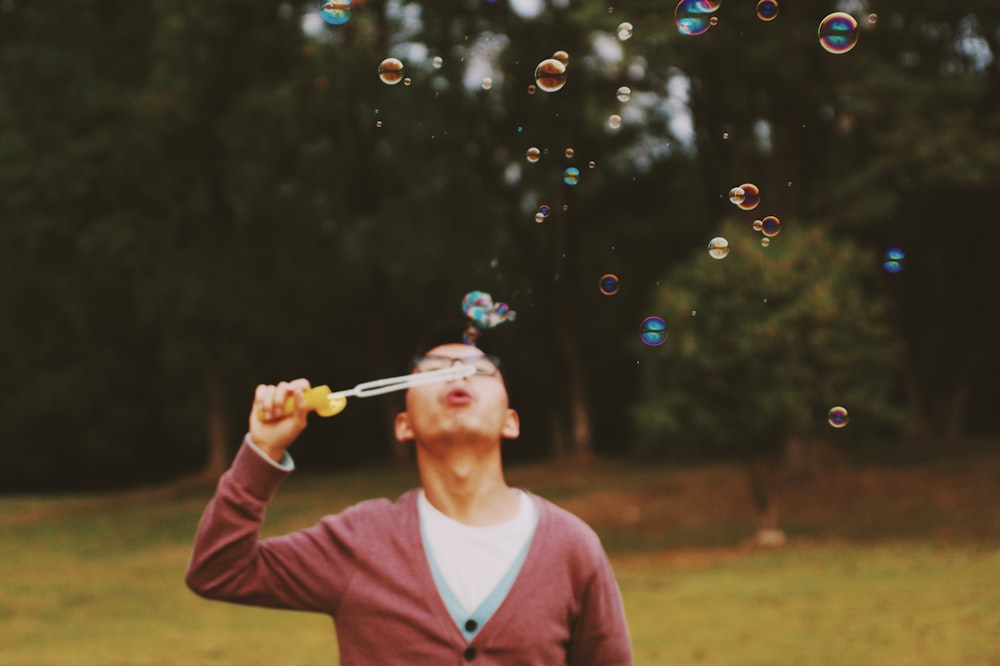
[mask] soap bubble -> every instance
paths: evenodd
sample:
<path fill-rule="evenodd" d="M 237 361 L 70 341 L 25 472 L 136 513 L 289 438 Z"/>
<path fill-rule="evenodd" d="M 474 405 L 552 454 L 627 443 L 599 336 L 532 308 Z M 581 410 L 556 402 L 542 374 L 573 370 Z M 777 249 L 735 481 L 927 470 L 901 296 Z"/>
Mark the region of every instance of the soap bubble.
<path fill-rule="evenodd" d="M 320 15 L 325 22 L 332 25 L 341 25 L 347 22 L 351 16 L 351 8 L 352 0 L 332 0 L 320 3 L 321 10 Z"/>
<path fill-rule="evenodd" d="M 432 61 L 432 66 L 436 69 L 440 69 L 443 64 L 443 58 L 440 56 L 435 56 Z"/>
<path fill-rule="evenodd" d="M 827 51 L 834 54 L 842 54 L 851 50 L 856 44 L 858 40 L 858 23 L 854 17 L 844 12 L 834 12 L 825 17 L 819 25 L 818 34 L 820 45 Z"/>
<path fill-rule="evenodd" d="M 848 410 L 841 406 L 835 406 L 828 411 L 828 421 L 831 426 L 835 428 L 841 428 L 847 425 L 849 420 Z"/>
<path fill-rule="evenodd" d="M 548 217 L 551 211 L 550 205 L 543 204 L 539 206 L 538 212 L 544 216 L 544 217 Z"/>
<path fill-rule="evenodd" d="M 732 188 L 728 193 L 728 197 L 731 203 L 738 205 L 742 203 L 745 197 L 745 191 L 741 187 L 737 186 Z"/>
<path fill-rule="evenodd" d="M 622 123 L 622 119 L 620 115 L 616 114 L 612 114 L 608 119 L 608 126 L 612 129 L 619 129 Z"/>
<path fill-rule="evenodd" d="M 625 41 L 632 37 L 633 31 L 633 25 L 628 22 L 622 22 L 617 29 L 617 35 L 620 41 Z"/>
<path fill-rule="evenodd" d="M 763 227 L 763 222 L 759 219 L 755 219 L 752 224 L 752 228 L 756 231 L 761 231 Z"/>
<path fill-rule="evenodd" d="M 537 66 L 534 74 L 536 83 L 538 88 L 546 92 L 554 92 L 563 88 L 566 82 L 566 65 L 558 59 L 550 58 L 540 62 Z"/>
<path fill-rule="evenodd" d="M 631 96 L 631 89 L 627 86 L 622 86 L 617 89 L 616 95 L 617 99 L 621 102 L 626 102 L 630 100 Z"/>
<path fill-rule="evenodd" d="M 378 68 L 379 78 L 385 83 L 389 85 L 394 85 L 403 80 L 403 72 L 404 66 L 402 62 L 395 58 L 386 58 L 380 64 Z"/>
<path fill-rule="evenodd" d="M 552 58 L 558 60 L 564 65 L 568 64 L 569 55 L 565 50 L 560 50 L 553 53 Z"/>
<path fill-rule="evenodd" d="M 898 273 L 902 271 L 904 267 L 905 253 L 901 248 L 895 247 L 886 250 L 883 255 L 883 266 L 884 270 L 890 273 Z"/>
<path fill-rule="evenodd" d="M 566 158 L 571 158 L 574 156 L 575 152 L 573 148 L 571 147 L 567 147 L 564 154 Z"/>
<path fill-rule="evenodd" d="M 578 168 L 574 167 L 569 167 L 565 169 L 563 176 L 563 182 L 568 185 L 573 186 L 577 184 L 579 180 L 579 176 L 580 172 Z"/>
<path fill-rule="evenodd" d="M 767 216 L 761 219 L 762 226 L 761 231 L 763 235 L 769 238 L 776 236 L 780 233 L 781 225 L 780 219 L 775 216 Z"/>
<path fill-rule="evenodd" d="M 619 291 L 620 285 L 620 281 L 617 275 L 609 273 L 602 276 L 599 281 L 599 287 L 602 294 L 607 295 L 614 295 Z"/>
<path fill-rule="evenodd" d="M 716 237 L 711 239 L 708 246 L 709 253 L 712 258 L 719 260 L 724 259 L 729 253 L 729 243 L 727 239 L 723 237 Z"/>
<path fill-rule="evenodd" d="M 541 152 L 537 147 L 529 147 L 526 152 L 526 158 L 528 162 L 532 163 L 536 163 L 540 160 Z"/>
<path fill-rule="evenodd" d="M 770 244 L 770 238 L 766 237 L 765 237 L 761 239 L 761 246 L 764 247 L 768 247 Z"/>
<path fill-rule="evenodd" d="M 778 4 L 777 0 L 759 0 L 756 7 L 756 13 L 758 18 L 763 21 L 770 21 L 777 17 L 778 11 Z"/>
<path fill-rule="evenodd" d="M 481 85 L 484 90 L 488 90 L 492 88 L 493 83 L 492 78 L 488 77 L 484 77 Z"/>
<path fill-rule="evenodd" d="M 666 324 L 663 318 L 656 316 L 651 316 L 644 319 L 640 326 L 640 337 L 643 343 L 649 346 L 657 346 L 663 344 L 667 337 Z"/>
<path fill-rule="evenodd" d="M 542 223 L 547 217 L 548 216 L 539 211 L 535 214 L 534 218 L 537 224 L 538 223 Z"/>
<path fill-rule="evenodd" d="M 758 187 L 751 183 L 745 183 L 733 189 L 743 193 L 739 201 L 733 201 L 731 189 L 730 196 L 730 200 L 742 210 L 752 210 L 758 206 L 760 201 L 760 192 Z"/>

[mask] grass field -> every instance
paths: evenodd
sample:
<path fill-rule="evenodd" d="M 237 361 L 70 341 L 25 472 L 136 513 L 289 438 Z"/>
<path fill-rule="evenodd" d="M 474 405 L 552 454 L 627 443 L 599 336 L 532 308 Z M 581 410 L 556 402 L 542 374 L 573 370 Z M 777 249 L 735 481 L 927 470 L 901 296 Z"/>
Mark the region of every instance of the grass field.
<path fill-rule="evenodd" d="M 540 493 L 585 518 L 602 536 L 620 581 L 639 665 L 869 665 L 1000 666 L 1000 454 L 995 447 L 933 460 L 894 466 L 840 462 L 809 482 L 787 487 L 782 522 L 790 541 L 780 549 L 759 549 L 747 539 L 753 532 L 741 471 L 726 465 L 683 468 L 628 465 L 603 461 L 571 470 L 550 463 L 509 469 L 509 481 Z M 324 616 L 238 607 L 199 600 L 182 582 L 196 521 L 212 489 L 204 485 L 102 495 L 0 498 L 0 663 L 6 666 L 277 665 L 336 664 L 336 648 L 330 620 Z M 265 536 L 312 524 L 317 517 L 367 497 L 398 494 L 415 483 L 413 472 L 369 470 L 325 475 L 296 474 L 283 486 L 270 510 Z"/>

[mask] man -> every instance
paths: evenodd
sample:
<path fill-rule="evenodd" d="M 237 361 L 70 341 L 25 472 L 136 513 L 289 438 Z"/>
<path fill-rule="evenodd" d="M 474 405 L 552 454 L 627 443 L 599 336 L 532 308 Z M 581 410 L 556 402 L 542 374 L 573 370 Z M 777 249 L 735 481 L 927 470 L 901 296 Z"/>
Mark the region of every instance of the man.
<path fill-rule="evenodd" d="M 507 486 L 501 464 L 501 441 L 519 436 L 518 413 L 510 408 L 498 361 L 472 344 L 449 342 L 435 346 L 414 362 L 413 372 L 423 372 L 462 363 L 475 366 L 474 376 L 408 388 L 405 410 L 396 417 L 395 434 L 400 441 L 414 441 L 421 486 L 395 500 L 372 499 L 325 518 L 312 528 L 259 542 L 258 533 L 266 505 L 292 467 L 287 450 L 306 425 L 308 412 L 302 393 L 310 387 L 305 379 L 257 387 L 246 439 L 201 519 L 186 582 L 200 596 L 245 604 L 328 613 L 335 621 L 342 666 L 442 665 L 467 663 L 517 665 L 631 665 L 631 648 L 620 594 L 606 556 L 595 533 L 578 518 L 533 494 Z M 294 396 L 294 410 L 285 411 L 287 397 Z"/>

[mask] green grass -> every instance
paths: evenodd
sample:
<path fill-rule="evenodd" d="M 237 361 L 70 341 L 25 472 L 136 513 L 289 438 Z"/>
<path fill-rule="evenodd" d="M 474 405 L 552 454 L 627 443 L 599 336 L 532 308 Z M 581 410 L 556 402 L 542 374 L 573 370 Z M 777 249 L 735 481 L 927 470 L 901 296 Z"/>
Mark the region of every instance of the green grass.
<path fill-rule="evenodd" d="M 758 549 L 749 543 L 752 526 L 740 469 L 723 464 L 686 468 L 635 466 L 605 461 L 574 468 L 551 464 L 516 467 L 507 472 L 511 482 L 534 490 L 584 517 L 602 536 L 620 580 L 638 664 L 783 665 L 1000 665 L 1000 454 L 981 454 L 900 466 L 837 464 L 811 482 L 786 487 L 782 522 L 791 540 L 781 550 Z M 202 486 L 117 494 L 0 498 L 0 664 L 16 666 L 228 664 L 253 665 L 336 664 L 336 645 L 329 617 L 242 607 L 200 600 L 187 590 L 182 580 L 197 519 L 212 489 Z M 271 509 L 265 535 L 313 524 L 319 516 L 370 496 L 395 496 L 416 482 L 413 471 L 362 470 L 349 473 L 295 476 L 284 485 Z"/>

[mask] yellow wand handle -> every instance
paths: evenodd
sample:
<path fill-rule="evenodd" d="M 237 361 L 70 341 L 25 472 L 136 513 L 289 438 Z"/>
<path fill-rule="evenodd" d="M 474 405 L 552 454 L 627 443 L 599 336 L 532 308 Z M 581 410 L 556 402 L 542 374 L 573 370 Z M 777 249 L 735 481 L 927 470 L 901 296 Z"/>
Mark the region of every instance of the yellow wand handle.
<path fill-rule="evenodd" d="M 347 398 L 341 395 L 333 395 L 328 385 L 320 385 L 306 390 L 303 394 L 308 408 L 323 417 L 329 417 L 340 413 L 346 406 Z M 287 415 L 295 410 L 295 396 L 289 396 L 284 405 L 284 410 Z M 258 410 L 258 418 L 264 419 L 262 410 Z"/>

